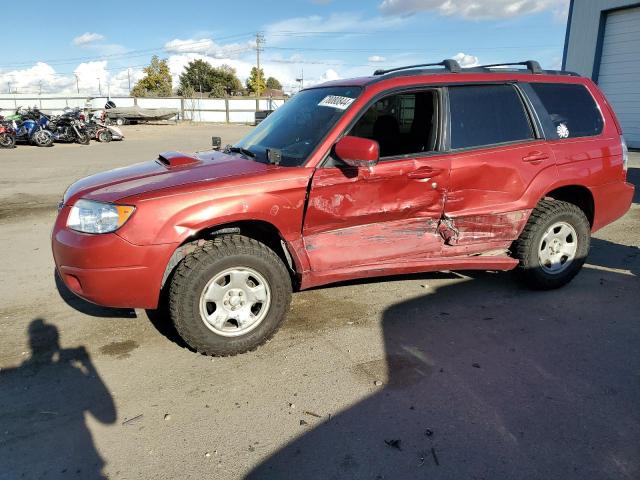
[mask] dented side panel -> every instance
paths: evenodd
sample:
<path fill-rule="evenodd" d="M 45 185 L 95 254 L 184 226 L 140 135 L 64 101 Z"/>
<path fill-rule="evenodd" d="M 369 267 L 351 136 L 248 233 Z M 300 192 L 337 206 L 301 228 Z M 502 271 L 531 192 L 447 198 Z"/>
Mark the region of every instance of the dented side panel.
<path fill-rule="evenodd" d="M 531 213 L 531 208 L 516 211 L 493 214 L 475 215 L 456 217 L 446 217 L 440 222 L 439 231 L 447 245 L 459 245 L 482 244 L 488 242 L 513 241 L 519 236 Z"/>
<path fill-rule="evenodd" d="M 437 232 L 437 227 L 444 210 L 444 202 L 449 172 L 449 156 L 432 156 L 423 158 L 394 160 L 380 163 L 370 169 L 321 168 L 316 171 L 312 180 L 303 232 L 311 269 L 315 271 L 389 261 L 415 255 L 436 255 L 440 250 L 442 239 Z"/>

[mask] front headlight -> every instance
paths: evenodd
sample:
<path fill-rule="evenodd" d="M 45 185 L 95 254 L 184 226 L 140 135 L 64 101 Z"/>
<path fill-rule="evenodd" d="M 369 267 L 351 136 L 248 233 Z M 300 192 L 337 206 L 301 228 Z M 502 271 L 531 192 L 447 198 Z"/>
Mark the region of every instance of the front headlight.
<path fill-rule="evenodd" d="M 67 227 L 74 230 L 85 233 L 96 233 L 96 234 L 113 232 L 120 228 L 125 223 L 135 210 L 134 206 L 126 206 L 80 199 L 75 204 L 71 209 L 67 222 Z"/>

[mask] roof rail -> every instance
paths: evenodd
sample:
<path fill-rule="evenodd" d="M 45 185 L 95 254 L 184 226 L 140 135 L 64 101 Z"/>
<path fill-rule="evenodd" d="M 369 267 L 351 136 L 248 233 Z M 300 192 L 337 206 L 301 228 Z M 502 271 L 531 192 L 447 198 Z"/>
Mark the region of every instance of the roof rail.
<path fill-rule="evenodd" d="M 461 67 L 457 61 L 453 59 L 446 59 L 442 61 L 437 63 L 433 63 L 419 64 L 400 67 L 393 68 L 384 70 L 385 69 L 381 69 L 374 71 L 373 75 L 378 76 L 397 71 L 421 67 L 442 66 L 447 70 L 452 73 L 458 73 L 461 71 Z"/>
<path fill-rule="evenodd" d="M 495 67 L 510 66 L 519 65 L 526 66 L 529 71 L 533 74 L 540 74 L 544 73 L 538 62 L 534 60 L 527 60 L 527 61 L 507 63 L 501 63 L 482 65 L 476 68 L 488 68 Z"/>

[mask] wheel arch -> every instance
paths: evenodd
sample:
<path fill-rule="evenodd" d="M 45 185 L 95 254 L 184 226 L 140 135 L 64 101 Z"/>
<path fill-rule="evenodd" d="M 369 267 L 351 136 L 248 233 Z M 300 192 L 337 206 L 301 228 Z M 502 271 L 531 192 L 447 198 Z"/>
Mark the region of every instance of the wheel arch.
<path fill-rule="evenodd" d="M 590 189 L 585 186 L 576 184 L 557 187 L 545 194 L 542 199 L 547 198 L 563 201 L 573 204 L 582 210 L 585 214 L 591 227 L 593 228 L 595 216 L 595 204 L 594 197 Z"/>
<path fill-rule="evenodd" d="M 293 286 L 299 286 L 302 269 L 295 251 L 276 226 L 263 220 L 252 219 L 233 221 L 204 227 L 188 237 L 175 249 L 167 264 L 162 278 L 161 289 L 165 286 L 167 281 L 175 270 L 180 261 L 194 250 L 201 243 L 218 235 L 231 234 L 239 234 L 251 238 L 264 244 L 277 254 L 288 268 Z"/>

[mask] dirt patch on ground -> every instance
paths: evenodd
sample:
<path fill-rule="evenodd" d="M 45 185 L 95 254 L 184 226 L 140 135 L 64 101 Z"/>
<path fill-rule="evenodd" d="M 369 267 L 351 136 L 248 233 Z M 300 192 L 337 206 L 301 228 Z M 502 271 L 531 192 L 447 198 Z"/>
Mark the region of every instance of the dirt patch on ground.
<path fill-rule="evenodd" d="M 55 213 L 61 198 L 53 196 L 40 196 L 24 194 L 17 194 L 0 201 L 0 221 L 5 220 L 9 220 L 15 218 L 22 218 L 26 216 L 36 216 L 44 214 Z"/>
<path fill-rule="evenodd" d="M 113 356 L 119 358 L 125 358 L 129 357 L 132 351 L 139 347 L 138 343 L 132 340 L 125 340 L 127 341 L 112 342 L 108 344 L 103 346 L 99 349 L 101 353 L 106 355 Z"/>
<path fill-rule="evenodd" d="M 348 299 L 340 298 L 331 295 L 330 289 L 328 295 L 320 291 L 309 291 L 296 293 L 293 297 L 291 309 L 284 324 L 282 329 L 314 331 L 341 325 L 358 325 L 364 322 L 368 317 L 368 307 Z"/>

